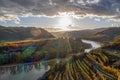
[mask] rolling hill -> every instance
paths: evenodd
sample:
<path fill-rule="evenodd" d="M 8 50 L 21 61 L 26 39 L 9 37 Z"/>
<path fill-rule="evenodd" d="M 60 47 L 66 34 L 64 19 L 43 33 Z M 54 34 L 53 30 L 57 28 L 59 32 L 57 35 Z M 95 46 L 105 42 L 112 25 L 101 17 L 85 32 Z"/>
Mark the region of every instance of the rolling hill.
<path fill-rule="evenodd" d="M 12 41 L 19 40 L 30 39 L 34 39 L 49 38 L 53 38 L 54 36 L 52 34 L 41 28 L 29 27 L 6 27 L 0 26 L 0 41 Z"/>
<path fill-rule="evenodd" d="M 105 42 L 114 40 L 115 37 L 120 35 L 120 27 L 113 27 L 109 28 L 103 31 L 99 32 L 94 35 L 90 37 L 89 38 L 89 39 L 102 42 Z"/>

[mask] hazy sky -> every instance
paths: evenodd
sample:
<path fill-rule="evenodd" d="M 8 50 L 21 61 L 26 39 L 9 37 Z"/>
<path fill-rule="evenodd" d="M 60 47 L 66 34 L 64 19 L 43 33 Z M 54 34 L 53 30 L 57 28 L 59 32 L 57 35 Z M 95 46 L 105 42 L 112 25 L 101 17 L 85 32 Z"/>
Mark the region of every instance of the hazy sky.
<path fill-rule="evenodd" d="M 104 27 L 115 26 L 119 26 L 120 24 L 120 0 L 0 0 L 0 25 L 11 26 L 30 26 L 49 27 L 60 27 L 65 28 L 65 26 L 72 25 L 70 28 L 76 29 L 93 28 Z"/>

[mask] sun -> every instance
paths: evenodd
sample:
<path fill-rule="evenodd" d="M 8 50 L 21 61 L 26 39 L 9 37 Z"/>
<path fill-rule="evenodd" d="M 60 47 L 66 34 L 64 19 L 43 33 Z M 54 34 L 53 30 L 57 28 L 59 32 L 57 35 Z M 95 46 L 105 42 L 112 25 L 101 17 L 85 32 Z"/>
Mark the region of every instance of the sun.
<path fill-rule="evenodd" d="M 59 19 L 58 22 L 58 27 L 59 25 L 61 29 L 64 30 L 69 30 L 69 25 L 73 24 L 72 23 L 71 19 L 69 15 L 65 13 L 66 14 L 61 14 Z"/>
<path fill-rule="evenodd" d="M 71 24 L 71 20 L 67 17 L 62 17 L 59 21 L 59 25 L 63 30 L 67 30 L 69 25 Z"/>

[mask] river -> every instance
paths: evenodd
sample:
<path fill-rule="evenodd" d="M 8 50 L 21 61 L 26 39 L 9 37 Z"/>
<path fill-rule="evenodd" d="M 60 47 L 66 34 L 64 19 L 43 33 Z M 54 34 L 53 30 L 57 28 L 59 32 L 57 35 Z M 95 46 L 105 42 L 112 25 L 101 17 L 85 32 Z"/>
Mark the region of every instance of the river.
<path fill-rule="evenodd" d="M 35 65 L 23 65 L 19 67 L 19 65 L 15 66 L 14 65 L 10 66 L 6 66 L 6 69 L 5 67 L 0 69 L 4 70 L 4 73 L 0 73 L 0 80 L 37 80 L 38 78 L 43 76 L 46 72 L 50 70 L 50 66 L 45 66 L 44 64 L 40 63 L 39 62 L 37 68 L 39 69 L 36 69 Z M 18 72 L 13 74 L 12 75 L 13 72 Z M 12 74 L 11 72 L 12 70 Z"/>
<path fill-rule="evenodd" d="M 99 42 L 97 42 L 89 40 L 82 39 L 83 44 L 84 43 L 91 44 L 92 47 L 84 50 L 86 51 L 84 52 L 88 52 L 87 53 L 94 49 L 96 49 L 102 46 L 101 45 Z"/>

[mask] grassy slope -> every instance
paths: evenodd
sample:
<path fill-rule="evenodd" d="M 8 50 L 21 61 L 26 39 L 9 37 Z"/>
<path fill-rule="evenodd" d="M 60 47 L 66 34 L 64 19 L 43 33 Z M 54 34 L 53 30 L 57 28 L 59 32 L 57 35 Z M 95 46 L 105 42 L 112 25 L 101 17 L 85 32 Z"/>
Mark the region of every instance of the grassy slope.
<path fill-rule="evenodd" d="M 8 64 L 23 63 L 33 61 L 48 60 L 56 58 L 64 58 L 69 56 L 73 54 L 76 54 L 80 52 L 84 51 L 84 49 L 90 47 L 90 45 L 83 43 L 82 43 L 81 39 L 74 39 L 76 40 L 71 39 L 53 38 L 54 39 L 49 38 L 51 39 L 41 40 L 28 40 L 28 43 L 27 41 L 13 42 L 5 43 L 5 46 L 4 43 L 3 44 L 4 46 L 0 46 L 0 53 L 1 51 L 0 56 L 1 56 L 0 60 L 1 62 L 0 64 L 3 65 Z M 6 54 L 6 56 L 2 55 L 5 54 Z M 8 56 L 10 57 L 7 57 Z"/>

